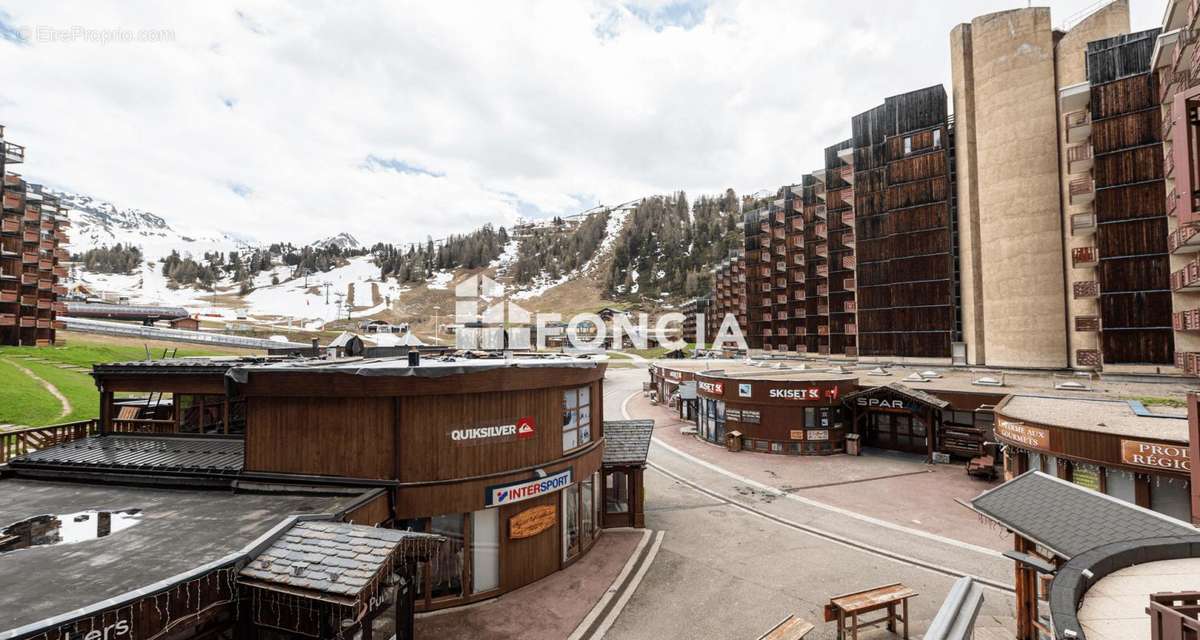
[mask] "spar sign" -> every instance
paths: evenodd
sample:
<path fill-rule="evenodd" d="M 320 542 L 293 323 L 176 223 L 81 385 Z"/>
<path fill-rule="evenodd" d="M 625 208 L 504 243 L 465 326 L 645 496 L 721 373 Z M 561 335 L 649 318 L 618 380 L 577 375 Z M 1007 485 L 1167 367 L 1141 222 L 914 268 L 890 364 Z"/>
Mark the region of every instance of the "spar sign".
<path fill-rule="evenodd" d="M 563 489 L 571 484 L 573 477 L 571 467 L 563 471 L 541 478 L 509 484 L 488 486 L 485 490 L 485 506 L 499 506 L 518 502 L 534 498 Z"/>

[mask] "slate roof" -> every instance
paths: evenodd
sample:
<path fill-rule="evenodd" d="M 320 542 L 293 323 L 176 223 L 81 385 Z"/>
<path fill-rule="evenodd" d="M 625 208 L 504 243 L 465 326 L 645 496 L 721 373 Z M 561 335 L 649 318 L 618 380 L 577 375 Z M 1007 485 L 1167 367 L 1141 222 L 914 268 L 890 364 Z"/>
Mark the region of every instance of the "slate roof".
<path fill-rule="evenodd" d="M 223 373 L 232 368 L 240 365 L 270 362 L 268 358 L 256 357 L 235 357 L 226 357 L 165 358 L 153 360 L 146 360 L 93 364 L 93 372 L 97 373 L 116 372 L 125 372 L 133 370 L 147 370 L 166 373 L 174 372 L 187 373 Z"/>
<path fill-rule="evenodd" d="M 368 587 L 372 579 L 387 566 L 405 539 L 420 539 L 432 542 L 443 540 L 440 536 L 327 521 L 305 521 L 294 525 L 270 546 L 242 569 L 239 576 L 261 583 L 314 591 L 355 599 Z"/>
<path fill-rule="evenodd" d="M 110 435 L 106 436 L 94 436 L 56 445 L 15 458 L 8 463 L 12 468 L 65 468 L 110 471 L 130 471 L 183 473 L 189 475 L 236 475 L 242 470 L 244 448 L 242 440 L 192 437 L 170 437 Z"/>
<path fill-rule="evenodd" d="M 618 421 L 604 421 L 605 447 L 603 457 L 603 465 L 645 465 L 654 425 L 654 420 L 620 420 Z"/>
<path fill-rule="evenodd" d="M 860 396 L 869 396 L 883 389 L 890 390 L 894 392 L 911 398 L 924 404 L 933 406 L 939 409 L 944 409 L 950 406 L 950 403 L 928 393 L 897 382 L 892 382 L 887 385 L 865 389 L 845 396 L 847 400 Z"/>
<path fill-rule="evenodd" d="M 1184 522 L 1037 471 L 1030 471 L 976 497 L 970 502 L 974 509 L 1019 534 L 1067 559 L 1093 548 L 1107 544 L 1147 538 L 1187 535 L 1195 535 L 1198 531 Z"/>

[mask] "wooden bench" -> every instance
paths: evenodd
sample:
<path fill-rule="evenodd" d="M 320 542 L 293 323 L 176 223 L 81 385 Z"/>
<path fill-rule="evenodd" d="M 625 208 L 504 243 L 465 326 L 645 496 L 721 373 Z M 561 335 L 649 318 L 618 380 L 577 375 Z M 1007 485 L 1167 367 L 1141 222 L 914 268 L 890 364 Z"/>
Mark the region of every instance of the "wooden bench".
<path fill-rule="evenodd" d="M 833 597 L 824 608 L 824 618 L 826 622 L 837 621 L 837 640 L 845 640 L 847 629 L 852 640 L 858 640 L 858 629 L 886 623 L 887 630 L 895 634 L 897 621 L 903 622 L 903 633 L 901 637 L 907 640 L 909 631 L 908 599 L 917 596 L 917 592 L 899 582 L 867 590 Z M 886 609 L 888 614 L 878 619 L 869 621 L 860 621 L 858 616 Z M 902 610 L 899 615 L 896 610 L 898 605 Z"/>
<path fill-rule="evenodd" d="M 757 640 L 801 640 L 814 628 L 813 624 L 793 615 L 785 618 L 766 633 L 760 636 Z"/>

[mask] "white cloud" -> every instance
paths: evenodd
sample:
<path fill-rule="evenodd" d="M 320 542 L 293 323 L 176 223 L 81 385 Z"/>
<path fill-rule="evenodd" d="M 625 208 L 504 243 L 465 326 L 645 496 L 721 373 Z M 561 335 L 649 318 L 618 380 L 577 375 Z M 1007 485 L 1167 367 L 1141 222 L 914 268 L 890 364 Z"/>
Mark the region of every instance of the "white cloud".
<path fill-rule="evenodd" d="M 28 146 L 27 177 L 157 213 L 174 222 L 240 231 L 264 239 L 308 240 L 345 230 L 365 240 L 410 241 L 468 230 L 486 221 L 508 225 L 522 212 L 562 213 L 679 188 L 694 194 L 731 187 L 746 193 L 795 181 L 821 162 L 823 148 L 849 136 L 849 116 L 878 104 L 886 96 L 949 80 L 948 32 L 957 22 L 1014 5 L 1007 1 L 925 2 L 861 2 L 594 0 L 583 2 L 389 3 L 290 3 L 247 1 L 232 7 L 212 3 L 26 2 L 0 14 L 0 26 L 31 29 L 26 45 L 0 37 L 4 71 L 0 118 L 12 140 Z M 169 42 L 39 41 L 39 26 L 69 31 L 76 25 L 101 33 L 170 33 Z M 1134 0 L 1134 28 L 1152 27 L 1161 16 L 1162 0 Z M 1093 0 L 1050 2 L 1057 23 Z"/>

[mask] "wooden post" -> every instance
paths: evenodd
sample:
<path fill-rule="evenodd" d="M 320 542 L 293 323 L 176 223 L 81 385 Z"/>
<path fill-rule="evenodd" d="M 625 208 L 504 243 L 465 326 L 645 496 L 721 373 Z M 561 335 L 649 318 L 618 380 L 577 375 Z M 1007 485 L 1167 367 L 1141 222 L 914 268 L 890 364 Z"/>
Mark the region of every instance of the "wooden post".
<path fill-rule="evenodd" d="M 112 433 L 113 407 L 113 392 L 102 389 L 100 396 L 100 435 L 106 435 Z"/>
<path fill-rule="evenodd" d="M 908 598 L 906 598 L 902 601 L 903 625 L 903 639 L 908 640 L 909 636 L 909 623 Z"/>
<path fill-rule="evenodd" d="M 1037 640 L 1037 632 L 1034 625 L 1037 615 L 1037 590 L 1036 577 L 1031 569 L 1019 563 L 1014 563 L 1015 569 L 1015 582 L 1017 625 L 1016 640 Z M 1035 546 L 1019 535 L 1014 534 L 1014 550 L 1020 553 L 1027 553 Z"/>

